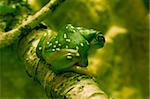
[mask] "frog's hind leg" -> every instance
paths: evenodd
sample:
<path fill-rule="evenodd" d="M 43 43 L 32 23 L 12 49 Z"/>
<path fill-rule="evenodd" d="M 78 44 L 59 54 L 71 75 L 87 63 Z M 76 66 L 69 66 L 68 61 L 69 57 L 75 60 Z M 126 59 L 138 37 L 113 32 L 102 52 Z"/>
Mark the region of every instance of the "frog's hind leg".
<path fill-rule="evenodd" d="M 84 74 L 89 75 L 90 73 L 87 67 L 83 67 L 75 65 L 74 67 L 73 65 L 71 69 L 70 67 L 71 71 L 81 74 Z"/>
<path fill-rule="evenodd" d="M 39 58 L 42 58 L 42 52 L 44 44 L 43 44 L 46 37 L 47 33 L 43 33 L 43 34 L 36 48 L 36 53 Z"/>

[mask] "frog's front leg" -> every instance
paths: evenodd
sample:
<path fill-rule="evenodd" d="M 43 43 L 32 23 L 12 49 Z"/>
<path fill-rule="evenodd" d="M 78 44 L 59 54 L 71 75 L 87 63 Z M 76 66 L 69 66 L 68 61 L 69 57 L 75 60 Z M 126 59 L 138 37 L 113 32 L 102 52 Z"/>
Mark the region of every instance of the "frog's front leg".
<path fill-rule="evenodd" d="M 36 53 L 37 55 L 41 60 L 42 56 L 42 50 L 44 43 L 44 41 L 46 37 L 47 33 L 43 33 L 43 34 L 36 48 Z"/>
<path fill-rule="evenodd" d="M 84 57 L 80 58 L 80 60 L 78 64 L 76 64 L 70 68 L 70 71 L 73 71 L 80 74 L 84 74 L 88 75 L 92 77 L 96 77 L 89 69 L 87 66 L 88 66 L 88 58 L 86 57 L 82 58 Z"/>
<path fill-rule="evenodd" d="M 83 67 L 75 65 L 71 68 L 70 69 L 70 70 L 80 74 L 92 75 L 91 74 L 88 68 L 87 67 Z"/>
<path fill-rule="evenodd" d="M 72 69 L 71 69 L 75 64 L 79 62 L 80 57 L 78 55 L 78 51 L 73 49 L 61 49 L 61 50 L 53 52 L 50 52 L 50 53 L 46 51 L 45 52 L 43 55 L 43 57 L 46 62 L 47 63 L 51 65 L 50 68 L 50 70 L 51 68 L 54 72 L 59 73 L 67 71 L 72 71 Z"/>

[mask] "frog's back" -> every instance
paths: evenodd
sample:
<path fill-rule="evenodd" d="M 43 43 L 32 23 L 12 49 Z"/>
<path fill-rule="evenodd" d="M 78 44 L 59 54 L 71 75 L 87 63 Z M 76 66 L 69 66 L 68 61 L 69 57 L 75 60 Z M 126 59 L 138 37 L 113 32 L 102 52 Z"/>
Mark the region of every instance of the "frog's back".
<path fill-rule="evenodd" d="M 55 34 L 57 33 L 48 29 L 49 30 L 45 31 L 40 39 L 40 40 L 36 48 L 36 53 L 38 57 L 43 59 L 43 55 L 42 55 L 44 50 L 45 50 L 50 47 L 52 43 L 50 43 L 53 38 L 56 37 L 57 34 Z"/>

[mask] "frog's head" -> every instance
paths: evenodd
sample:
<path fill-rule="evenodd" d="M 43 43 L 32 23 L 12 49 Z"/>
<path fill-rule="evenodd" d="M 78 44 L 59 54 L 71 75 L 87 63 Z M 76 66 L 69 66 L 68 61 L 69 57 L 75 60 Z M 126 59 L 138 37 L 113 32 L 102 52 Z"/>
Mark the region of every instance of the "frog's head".
<path fill-rule="evenodd" d="M 88 29 L 81 27 L 75 27 L 70 24 L 68 24 L 65 28 L 67 31 L 75 33 L 80 33 L 81 35 L 82 36 L 83 36 L 85 40 L 87 40 L 92 48 L 97 48 L 95 49 L 103 47 L 105 42 L 105 39 L 102 33 L 103 32 L 92 30 L 94 29 Z"/>
<path fill-rule="evenodd" d="M 90 42 L 90 46 L 96 48 L 100 48 L 104 46 L 105 40 L 105 39 L 102 33 L 100 32 L 96 32 L 94 37 L 93 38 Z"/>
<path fill-rule="evenodd" d="M 104 46 L 105 40 L 104 36 L 103 36 L 102 32 L 93 30 L 94 29 L 87 29 L 79 27 L 75 28 L 77 29 L 77 33 L 78 31 L 89 43 L 92 48 L 100 48 Z"/>

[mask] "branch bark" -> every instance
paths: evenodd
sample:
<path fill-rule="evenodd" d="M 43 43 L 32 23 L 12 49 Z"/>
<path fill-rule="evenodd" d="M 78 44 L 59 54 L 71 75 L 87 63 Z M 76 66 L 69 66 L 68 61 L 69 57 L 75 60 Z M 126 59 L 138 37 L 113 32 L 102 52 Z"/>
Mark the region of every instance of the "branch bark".
<path fill-rule="evenodd" d="M 22 31 L 27 31 L 31 30 L 36 26 L 43 20 L 44 20 L 44 19 L 48 13 L 53 12 L 61 3 L 65 1 L 66 0 L 50 0 L 41 10 L 36 13 L 35 14 L 35 15 L 28 17 L 29 18 L 20 25 L 14 29 L 10 31 L 6 32 L 0 32 L 0 48 L 7 46 L 11 44 L 19 38 L 19 36 L 24 32 Z"/>
<path fill-rule="evenodd" d="M 43 61 L 40 60 L 36 55 L 36 47 L 39 41 L 39 39 L 44 32 L 46 30 L 42 29 L 40 30 L 32 31 L 32 32 L 22 39 L 19 45 L 18 51 L 20 56 L 25 64 L 27 72 L 33 79 L 38 81 L 43 87 L 45 90 L 48 97 L 54 99 L 95 99 L 108 99 L 107 95 L 99 88 L 97 83 L 90 77 L 86 75 L 79 74 L 71 72 L 68 72 L 60 74 L 56 74 L 49 69 L 49 65 L 48 65 Z"/>

